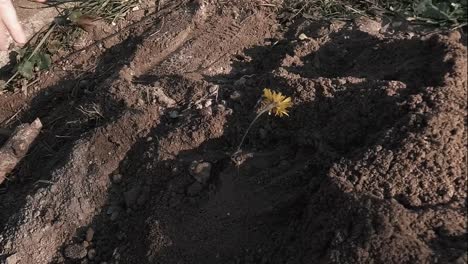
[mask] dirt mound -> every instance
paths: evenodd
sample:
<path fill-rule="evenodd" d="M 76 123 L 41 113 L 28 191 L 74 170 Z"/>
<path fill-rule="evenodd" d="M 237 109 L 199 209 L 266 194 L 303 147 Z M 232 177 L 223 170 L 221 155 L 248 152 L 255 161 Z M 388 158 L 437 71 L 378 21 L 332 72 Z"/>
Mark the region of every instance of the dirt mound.
<path fill-rule="evenodd" d="M 24 122 L 38 116 L 44 121 L 44 132 L 31 152 L 3 187 L 0 197 L 1 256 L 6 263 L 439 263 L 466 262 L 466 139 L 467 53 L 457 34 L 424 36 L 387 35 L 354 23 L 321 23 L 299 22 L 286 28 L 277 24 L 273 12 L 250 2 L 232 1 L 229 5 L 182 3 L 164 9 L 140 28 L 116 39 L 107 49 L 95 46 L 95 54 L 70 65 L 88 68 L 96 55 L 99 64 L 85 74 L 64 76 L 57 69 L 39 91 L 25 98 L 14 95 L 2 95 L 1 102 L 11 101 L 11 110 L 0 111 L 0 120 L 7 120 L 26 103 L 19 117 Z M 235 167 L 230 157 L 252 119 L 265 86 L 293 97 L 294 105 L 288 118 L 264 116 L 255 124 L 243 146 L 245 161 Z"/>

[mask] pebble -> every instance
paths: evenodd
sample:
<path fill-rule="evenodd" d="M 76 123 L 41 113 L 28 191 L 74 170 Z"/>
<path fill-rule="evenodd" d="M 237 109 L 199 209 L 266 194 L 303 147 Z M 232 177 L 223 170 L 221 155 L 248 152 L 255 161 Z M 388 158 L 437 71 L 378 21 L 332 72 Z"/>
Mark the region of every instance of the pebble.
<path fill-rule="evenodd" d="M 235 101 L 241 100 L 240 99 L 242 96 L 240 92 L 238 91 L 234 91 L 230 96 L 231 99 Z"/>
<path fill-rule="evenodd" d="M 187 189 L 187 194 L 190 196 L 195 196 L 200 193 L 203 188 L 203 186 L 200 182 L 196 181 L 194 183 L 190 185 Z"/>
<path fill-rule="evenodd" d="M 89 260 L 91 260 L 95 259 L 96 255 L 96 250 L 94 249 L 90 249 L 87 254 Z"/>
<path fill-rule="evenodd" d="M 297 37 L 300 38 L 298 39 L 302 41 L 310 39 L 306 34 L 302 33 Z"/>
<path fill-rule="evenodd" d="M 111 205 L 110 207 L 107 208 L 106 213 L 107 215 L 111 215 L 113 213 L 114 209 Z"/>
<path fill-rule="evenodd" d="M 66 247 L 64 251 L 64 255 L 66 258 L 78 260 L 78 259 L 82 259 L 87 256 L 87 252 L 85 248 L 82 244 L 71 244 Z"/>
<path fill-rule="evenodd" d="M 85 240 L 85 241 L 82 242 L 83 247 L 88 248 L 90 244 L 89 242 Z"/>
<path fill-rule="evenodd" d="M 117 220 L 118 216 L 119 216 L 119 212 L 118 211 L 114 211 L 111 215 L 110 220 L 113 221 Z"/>
<path fill-rule="evenodd" d="M 173 119 L 175 119 L 179 117 L 179 113 L 175 110 L 169 112 L 169 117 Z"/>
<path fill-rule="evenodd" d="M 90 227 L 89 227 L 86 232 L 86 241 L 91 242 L 93 240 L 94 234 L 94 229 Z"/>
<path fill-rule="evenodd" d="M 122 175 L 120 174 L 114 174 L 112 177 L 112 179 L 113 183 L 118 184 L 120 184 L 122 180 Z"/>
<path fill-rule="evenodd" d="M 209 179 L 211 175 L 211 169 L 212 167 L 211 163 L 207 162 L 202 162 L 194 161 L 190 166 L 189 172 L 197 181 L 203 184 L 207 182 Z"/>

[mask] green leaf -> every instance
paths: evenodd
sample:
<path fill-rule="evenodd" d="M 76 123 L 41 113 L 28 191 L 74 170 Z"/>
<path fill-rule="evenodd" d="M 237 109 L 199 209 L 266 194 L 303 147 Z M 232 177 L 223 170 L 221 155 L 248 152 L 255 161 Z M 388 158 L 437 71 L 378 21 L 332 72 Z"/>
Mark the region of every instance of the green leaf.
<path fill-rule="evenodd" d="M 37 58 L 36 65 L 38 66 L 39 70 L 45 70 L 50 68 L 51 64 L 51 59 L 49 55 L 45 53 L 39 53 L 38 55 L 37 53 Z"/>
<path fill-rule="evenodd" d="M 34 77 L 34 73 L 33 72 L 34 68 L 34 64 L 30 61 L 25 61 L 19 65 L 18 68 L 18 73 L 22 75 L 24 77 L 28 79 L 30 79 Z"/>
<path fill-rule="evenodd" d="M 439 4 L 437 7 L 432 1 L 433 0 L 423 0 L 419 2 L 419 3 L 414 9 L 415 13 L 421 17 L 434 19 L 449 20 L 450 20 L 450 16 L 445 12 L 448 12 L 448 5 L 446 5 L 446 3 Z"/>

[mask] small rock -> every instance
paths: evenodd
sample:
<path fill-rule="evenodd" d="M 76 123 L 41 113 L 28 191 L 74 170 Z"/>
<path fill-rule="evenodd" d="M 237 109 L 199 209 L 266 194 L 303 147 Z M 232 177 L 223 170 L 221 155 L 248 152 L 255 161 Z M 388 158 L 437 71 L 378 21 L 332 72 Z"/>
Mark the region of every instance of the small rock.
<path fill-rule="evenodd" d="M 114 174 L 112 177 L 112 179 L 113 183 L 118 184 L 120 184 L 122 180 L 122 175 L 120 174 Z"/>
<path fill-rule="evenodd" d="M 90 244 L 89 242 L 85 240 L 85 241 L 82 242 L 83 247 L 88 248 Z"/>
<path fill-rule="evenodd" d="M 107 215 L 111 215 L 113 213 L 114 209 L 111 205 L 110 207 L 107 208 L 106 213 Z"/>
<path fill-rule="evenodd" d="M 199 182 L 204 184 L 208 181 L 211 175 L 211 170 L 212 166 L 211 163 L 207 162 L 203 162 L 194 161 L 191 165 L 189 170 L 191 175 Z"/>
<path fill-rule="evenodd" d="M 169 117 L 173 119 L 175 119 L 179 117 L 179 113 L 175 110 L 169 112 Z"/>
<path fill-rule="evenodd" d="M 119 211 L 114 211 L 111 215 L 110 220 L 113 221 L 117 220 L 117 219 L 119 215 Z"/>
<path fill-rule="evenodd" d="M 176 105 L 176 101 L 165 94 L 165 93 L 162 88 L 156 86 L 152 94 L 158 99 L 156 100 L 167 107 L 172 107 Z"/>
<path fill-rule="evenodd" d="M 302 33 L 301 33 L 298 37 L 298 39 L 302 41 L 310 39 L 309 38 L 306 34 Z"/>
<path fill-rule="evenodd" d="M 231 99 L 235 101 L 236 101 L 240 100 L 242 96 L 240 92 L 238 91 L 234 91 L 230 96 Z"/>
<path fill-rule="evenodd" d="M 80 244 L 71 244 L 66 247 L 64 251 L 64 255 L 66 258 L 78 260 L 78 259 L 82 259 L 87 256 L 87 252 L 84 246 Z"/>
<path fill-rule="evenodd" d="M 365 32 L 371 34 L 375 34 L 379 33 L 382 28 L 382 23 L 368 18 L 366 17 L 362 17 L 355 19 L 355 21 L 354 22 L 360 31 Z"/>
<path fill-rule="evenodd" d="M 96 250 L 94 249 L 90 249 L 87 254 L 89 260 L 91 260 L 95 259 L 96 255 Z"/>
<path fill-rule="evenodd" d="M 90 227 L 89 227 L 86 232 L 86 241 L 91 242 L 93 240 L 94 234 L 94 229 Z"/>
<path fill-rule="evenodd" d="M 194 183 L 190 185 L 187 189 L 187 194 L 190 196 L 195 196 L 200 193 L 203 188 L 203 186 L 200 182 L 196 181 Z"/>

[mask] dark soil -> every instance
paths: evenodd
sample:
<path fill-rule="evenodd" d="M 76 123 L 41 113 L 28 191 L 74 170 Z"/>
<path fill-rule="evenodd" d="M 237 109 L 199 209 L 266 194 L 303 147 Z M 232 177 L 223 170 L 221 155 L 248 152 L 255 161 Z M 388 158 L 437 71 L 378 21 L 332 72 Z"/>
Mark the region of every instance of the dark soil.
<path fill-rule="evenodd" d="M 28 156 L 0 187 L 0 260 L 9 263 L 387 263 L 467 263 L 466 188 L 467 52 L 459 33 L 425 35 L 383 32 L 375 21 L 343 23 L 297 21 L 289 26 L 279 25 L 271 8 L 252 1 L 232 1 L 228 3 L 175 2 L 155 13 L 149 10 L 131 16 L 128 22 L 146 17 L 146 22 L 83 53 L 71 55 L 67 62 L 41 77 L 35 90 L 27 94 L 4 94 L 0 96 L 0 120 L 11 127 L 40 117 L 45 128 Z M 255 124 L 242 148 L 244 160 L 237 167 L 230 158 L 246 129 L 255 116 L 258 103 L 265 86 L 293 97 L 294 105 L 286 119 L 265 115 Z"/>

